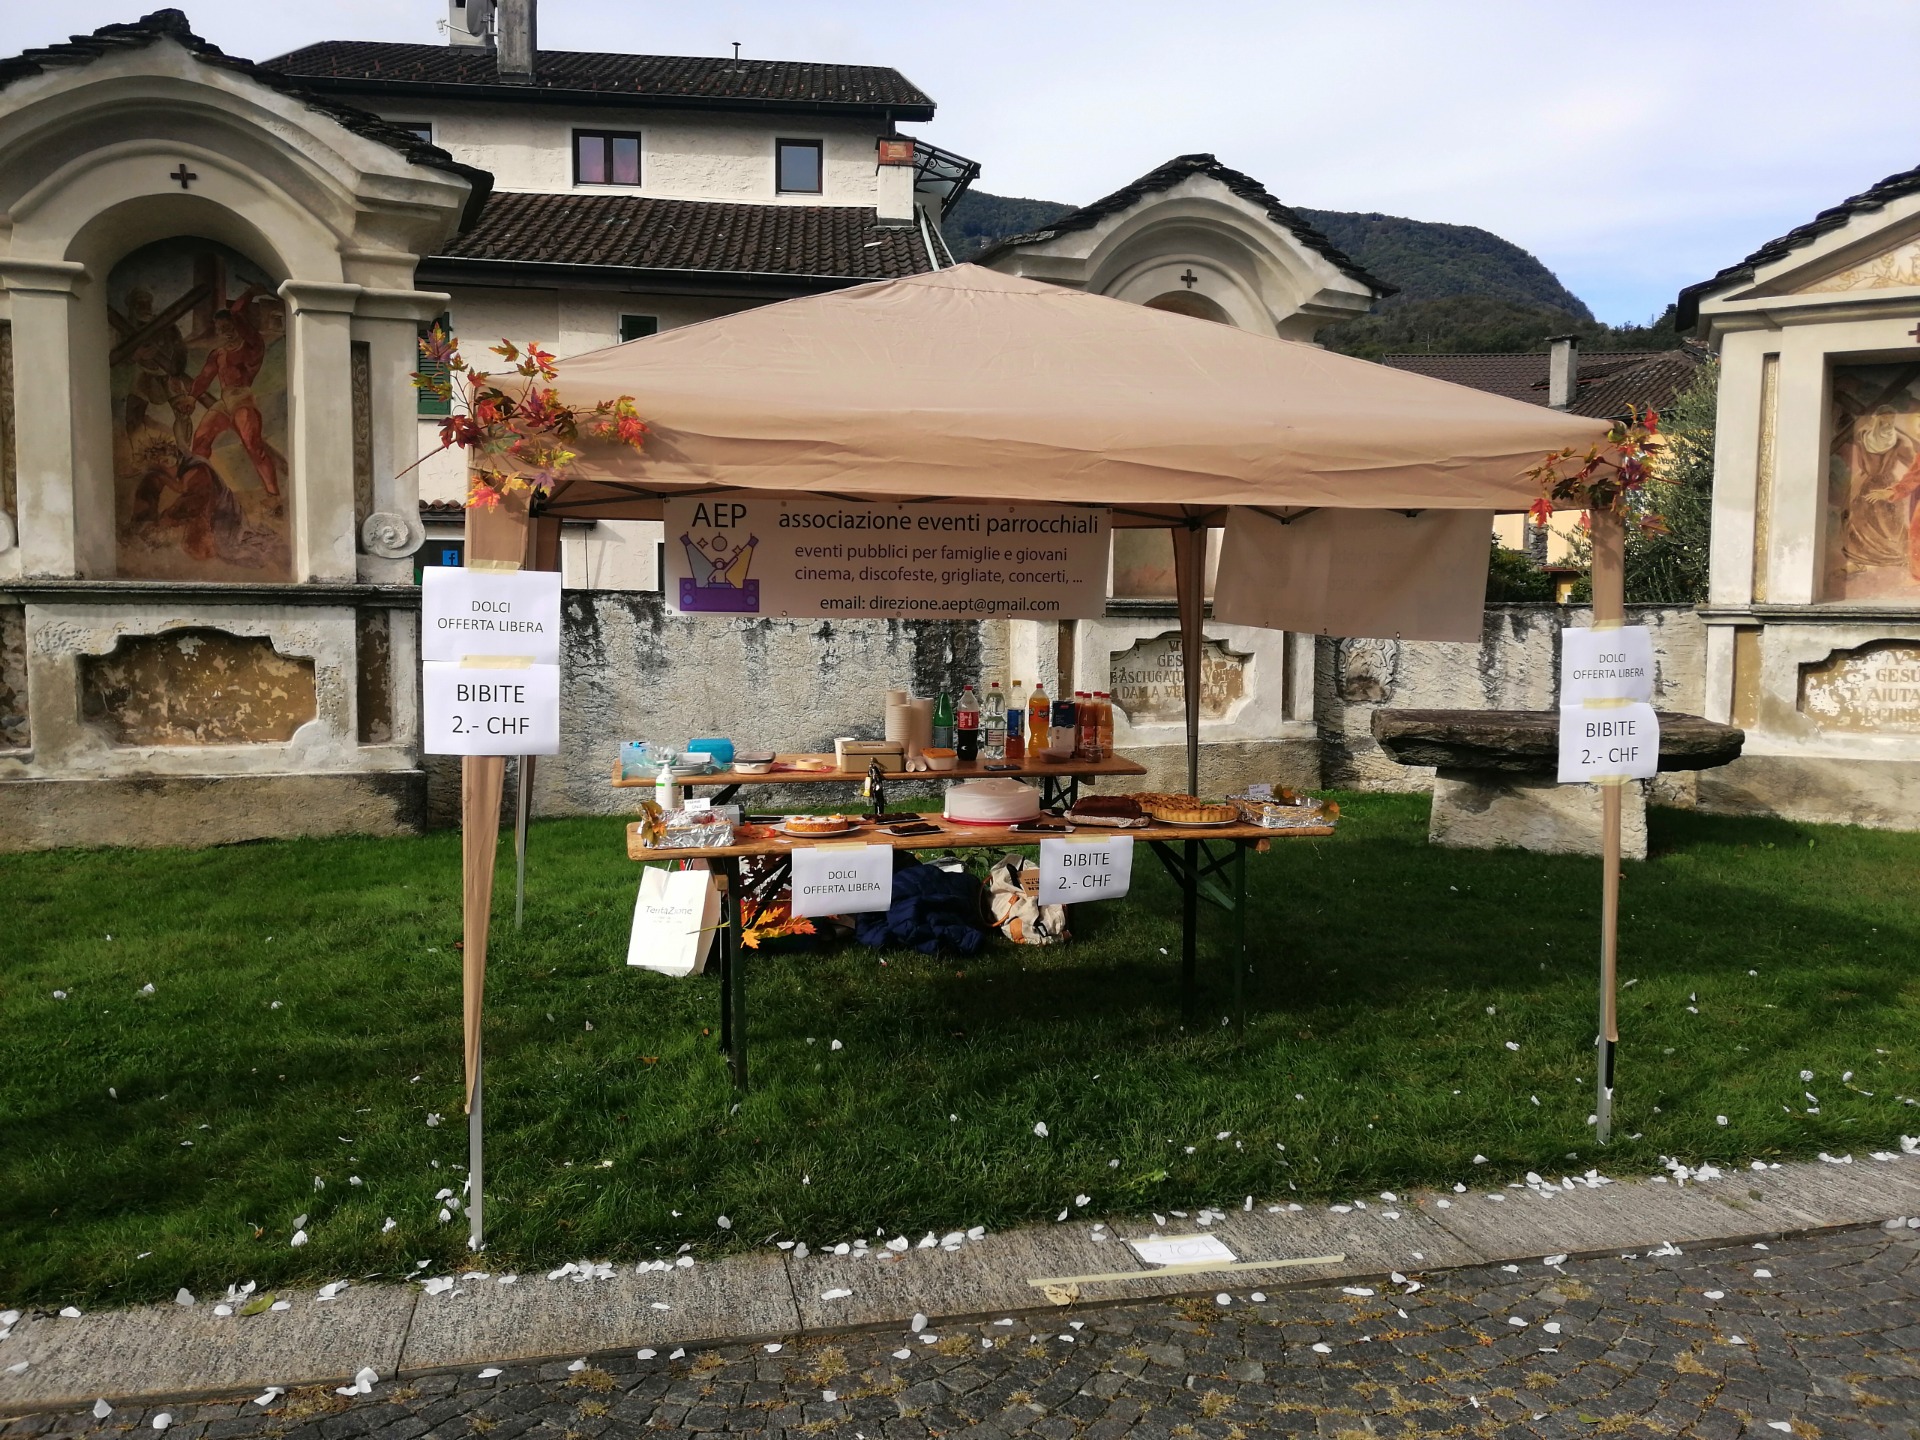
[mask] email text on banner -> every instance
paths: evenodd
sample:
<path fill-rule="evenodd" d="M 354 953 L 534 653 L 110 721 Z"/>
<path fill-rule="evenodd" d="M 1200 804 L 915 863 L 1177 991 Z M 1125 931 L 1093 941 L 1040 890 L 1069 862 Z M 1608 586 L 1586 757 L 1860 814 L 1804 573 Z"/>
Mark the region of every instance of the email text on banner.
<path fill-rule="evenodd" d="M 1039 873 L 1040 899 L 1042 904 L 1065 904 L 1124 897 L 1129 892 L 1134 842 L 1131 836 L 1117 835 L 1098 840 L 1042 839 Z"/>
<path fill-rule="evenodd" d="M 802 917 L 885 911 L 891 907 L 892 893 L 893 849 L 887 846 L 823 846 L 797 846 L 792 852 L 792 915 Z"/>
<path fill-rule="evenodd" d="M 664 505 L 669 600 L 679 612 L 772 616 L 950 619 L 987 617 L 1094 618 L 1105 614 L 1110 515 L 1102 509 L 994 504 L 911 504 L 752 495 L 726 499 L 668 498 Z"/>

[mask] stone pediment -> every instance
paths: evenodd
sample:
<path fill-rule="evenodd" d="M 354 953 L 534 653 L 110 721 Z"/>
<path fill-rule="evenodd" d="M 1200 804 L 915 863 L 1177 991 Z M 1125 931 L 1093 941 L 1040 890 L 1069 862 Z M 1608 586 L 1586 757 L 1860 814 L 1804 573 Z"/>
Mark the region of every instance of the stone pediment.
<path fill-rule="evenodd" d="M 1920 238 L 1903 241 L 1846 267 L 1795 285 L 1787 292 L 1801 294 L 1838 293 L 1904 288 L 1920 288 Z"/>

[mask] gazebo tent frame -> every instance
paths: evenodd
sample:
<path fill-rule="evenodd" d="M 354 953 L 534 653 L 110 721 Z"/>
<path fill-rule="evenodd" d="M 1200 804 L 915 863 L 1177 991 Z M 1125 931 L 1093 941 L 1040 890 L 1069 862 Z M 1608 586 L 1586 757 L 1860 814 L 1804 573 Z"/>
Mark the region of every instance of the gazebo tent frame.
<path fill-rule="evenodd" d="M 864 286 L 740 313 L 562 362 L 557 389 L 573 405 L 633 393 L 653 433 L 643 453 L 593 451 L 546 495 L 517 490 L 494 507 L 468 509 L 466 563 L 473 568 L 558 570 L 561 519 L 661 519 L 667 497 L 794 493 L 859 502 L 1085 505 L 1107 511 L 1113 527 L 1170 530 L 1182 652 L 1188 789 L 1198 793 L 1200 681 L 1207 533 L 1247 509 L 1285 522 L 1317 510 L 1524 510 L 1535 496 L 1523 471 L 1549 449 L 1599 440 L 1605 424 L 1180 316 L 963 266 L 934 275 Z M 928 425 L 942 434 L 938 454 L 909 454 L 914 381 L 939 377 L 950 362 L 963 390 L 979 392 L 984 361 L 961 352 L 997 325 L 987 344 L 1046 345 L 1056 326 L 1069 333 L 1082 319 L 1109 344 L 1091 350 L 1082 334 L 1076 358 L 1098 367 L 1108 354 L 1140 373 L 1130 392 L 1116 397 L 1067 379 L 1032 404 L 1033 375 L 1012 376 L 1020 411 L 987 414 L 989 436 L 966 433 L 977 413 L 927 400 Z M 506 756 L 468 756 L 462 770 L 465 1077 L 472 1149 L 469 1185 L 471 1244 L 480 1245 L 483 1209 L 481 1020 Z M 1047 421 L 1087 425 L 1086 409 L 1123 431 L 1146 419 L 1180 438 L 1223 424 L 1212 391 L 1240 389 L 1266 363 L 1273 391 L 1242 400 L 1243 429 L 1193 449 L 1212 469 L 1147 468 L 1148 487 L 1181 499 L 1144 499 L 1140 456 L 1089 453 L 1085 444 L 1045 450 Z M 1619 867 L 1619 791 L 1606 788 L 1599 1093 L 1603 1123 L 1612 1070 L 1614 921 Z M 1595 515 L 1595 623 L 1620 623 L 1622 542 L 1618 519 Z M 904 382 L 906 397 L 881 411 L 831 346 L 849 334 L 858 360 Z M 770 356 L 766 390 L 813 387 L 773 416 L 743 413 L 739 433 L 727 433 L 726 415 L 755 390 L 760 358 Z M 1304 375 L 1314 394 L 1339 396 L 1333 422 L 1312 435 L 1311 417 L 1287 413 L 1288 375 Z M 1325 453 L 1325 433 L 1369 423 L 1389 437 Z M 1197 916 L 1194 846 L 1189 844 L 1182 929 L 1191 948 Z M 1459 458 L 1477 422 L 1499 441 Z M 1265 462 L 1298 437 L 1281 475 Z M 1391 457 L 1370 473 L 1352 451 Z M 846 387 L 845 408 L 833 408 L 833 386 Z M 882 413 L 882 443 L 865 444 Z M 1195 390 L 1211 364 L 1220 381 Z M 716 376 L 712 406 L 700 382 Z"/>

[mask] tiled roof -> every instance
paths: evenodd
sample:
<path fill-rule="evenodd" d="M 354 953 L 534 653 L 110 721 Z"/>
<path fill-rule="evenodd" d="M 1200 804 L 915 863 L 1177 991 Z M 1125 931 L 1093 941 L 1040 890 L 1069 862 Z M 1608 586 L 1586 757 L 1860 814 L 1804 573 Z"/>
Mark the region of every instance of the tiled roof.
<path fill-rule="evenodd" d="M 932 270 L 918 227 L 879 225 L 872 207 L 777 205 L 658 199 L 633 195 L 495 193 L 478 225 L 443 251 L 435 260 L 873 280 L 898 278 Z"/>
<path fill-rule="evenodd" d="M 1920 191 L 1920 166 L 1883 179 L 1865 191 L 1819 213 L 1813 219 L 1766 243 L 1739 263 L 1723 269 L 1711 278 L 1682 289 L 1677 300 L 1677 324 L 1683 331 L 1697 324 L 1701 299 L 1727 286 L 1753 280 L 1757 268 L 1783 258 L 1826 233 L 1844 226 L 1854 215 L 1878 211 L 1894 200 Z"/>
<path fill-rule="evenodd" d="M 402 153 L 410 162 L 457 175 L 472 187 L 462 224 L 470 225 L 492 190 L 491 174 L 455 161 L 447 152 L 372 114 L 314 93 L 276 70 L 230 55 L 193 33 L 186 15 L 178 9 L 161 9 L 133 22 L 104 26 L 88 35 L 75 35 L 65 44 L 32 49 L 0 61 L 0 86 L 56 68 L 82 66 L 111 53 L 144 48 L 163 38 L 174 41 L 200 62 L 243 74 L 256 82 L 295 99 L 347 129 Z"/>
<path fill-rule="evenodd" d="M 267 63 L 283 72 L 330 89 L 408 91 L 509 91 L 519 98 L 629 100 L 682 105 L 818 110 L 885 110 L 902 120 L 931 120 L 935 103 L 894 68 L 708 57 L 657 56 L 551 50 L 537 51 L 531 84 L 506 85 L 500 80 L 494 51 L 486 47 L 331 40 L 304 47 Z"/>
<path fill-rule="evenodd" d="M 1336 247 L 1330 239 L 1247 175 L 1225 166 L 1209 153 L 1182 154 L 1107 196 L 1050 221 L 1043 229 L 997 240 L 975 257 L 977 263 L 988 264 L 1003 253 L 1023 245 L 1046 242 L 1066 233 L 1088 229 L 1108 217 L 1128 210 L 1148 196 L 1170 190 L 1197 174 L 1213 178 L 1238 197 L 1261 208 L 1269 218 L 1289 231 L 1301 244 L 1321 255 L 1347 276 L 1371 288 L 1378 299 L 1395 294 L 1398 288 L 1369 273 Z"/>
<path fill-rule="evenodd" d="M 1689 382 L 1706 356 L 1694 348 L 1662 351 L 1584 353 L 1579 356 L 1577 388 L 1571 413 L 1603 419 L 1624 413 L 1628 403 L 1664 410 Z M 1537 405 L 1548 404 L 1548 354 L 1544 352 L 1481 354 L 1395 354 L 1382 357 L 1382 364 Z"/>

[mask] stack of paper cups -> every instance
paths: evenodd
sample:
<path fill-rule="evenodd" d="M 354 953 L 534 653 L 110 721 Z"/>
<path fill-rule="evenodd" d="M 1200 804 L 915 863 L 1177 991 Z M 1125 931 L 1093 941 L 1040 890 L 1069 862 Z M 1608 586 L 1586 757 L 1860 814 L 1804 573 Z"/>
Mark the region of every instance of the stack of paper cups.
<path fill-rule="evenodd" d="M 911 698 L 904 702 L 896 702 L 890 699 L 886 706 L 884 725 L 884 738 L 890 742 L 898 742 L 910 753 L 914 747 L 914 713 Z"/>
<path fill-rule="evenodd" d="M 912 698 L 911 693 L 908 689 L 900 688 L 887 690 L 885 701 L 887 707 L 910 704 Z"/>
<path fill-rule="evenodd" d="M 919 753 L 932 745 L 932 718 L 934 703 L 933 698 L 914 698 L 909 702 L 912 713 L 912 726 L 910 742 L 910 753 Z"/>

